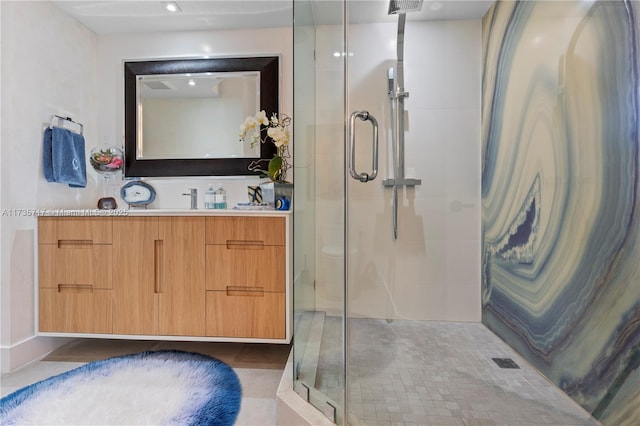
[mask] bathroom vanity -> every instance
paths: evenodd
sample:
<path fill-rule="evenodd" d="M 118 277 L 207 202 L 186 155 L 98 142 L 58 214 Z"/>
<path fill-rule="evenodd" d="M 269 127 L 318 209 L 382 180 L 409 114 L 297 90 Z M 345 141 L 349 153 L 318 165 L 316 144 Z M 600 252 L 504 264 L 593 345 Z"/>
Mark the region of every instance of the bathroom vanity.
<path fill-rule="evenodd" d="M 151 210 L 101 211 L 99 216 L 80 216 L 71 211 L 53 216 L 38 217 L 38 330 L 41 335 L 94 337 L 228 341 L 287 343 L 291 341 L 291 221 L 289 212 L 261 211 Z"/>

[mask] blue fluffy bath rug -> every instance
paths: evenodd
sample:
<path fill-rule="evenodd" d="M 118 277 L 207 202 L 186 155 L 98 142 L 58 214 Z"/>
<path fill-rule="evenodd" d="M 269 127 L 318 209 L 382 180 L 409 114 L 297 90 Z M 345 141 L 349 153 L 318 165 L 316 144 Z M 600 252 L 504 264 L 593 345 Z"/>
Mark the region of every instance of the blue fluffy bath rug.
<path fill-rule="evenodd" d="M 153 351 L 96 361 L 21 389 L 0 400 L 0 424 L 5 425 L 218 425 L 233 425 L 240 408 L 242 390 L 237 376 L 231 367 L 214 358 L 200 354 L 177 351 Z"/>

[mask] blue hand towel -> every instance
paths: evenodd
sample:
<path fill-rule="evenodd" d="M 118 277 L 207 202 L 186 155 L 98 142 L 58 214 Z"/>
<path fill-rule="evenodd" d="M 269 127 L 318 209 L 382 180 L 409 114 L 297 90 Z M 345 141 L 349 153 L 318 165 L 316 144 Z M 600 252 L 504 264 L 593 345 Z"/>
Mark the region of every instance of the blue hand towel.
<path fill-rule="evenodd" d="M 85 141 L 83 136 L 63 128 L 54 127 L 45 129 L 43 144 L 43 156 L 44 174 L 47 181 L 52 182 L 65 183 L 74 188 L 82 188 L 86 187 Z"/>
<path fill-rule="evenodd" d="M 49 182 L 56 182 L 53 172 L 52 157 L 52 129 L 48 127 L 44 130 L 43 145 L 43 161 L 44 175 L 48 183 Z"/>

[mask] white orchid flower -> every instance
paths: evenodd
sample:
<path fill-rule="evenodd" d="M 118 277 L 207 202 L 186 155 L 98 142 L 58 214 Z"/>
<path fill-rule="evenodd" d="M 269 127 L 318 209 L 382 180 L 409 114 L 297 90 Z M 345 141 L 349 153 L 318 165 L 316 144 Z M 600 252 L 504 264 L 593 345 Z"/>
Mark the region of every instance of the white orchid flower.
<path fill-rule="evenodd" d="M 264 110 L 260 110 L 262 111 L 257 112 L 254 118 L 256 122 L 260 125 L 268 126 L 269 124 L 269 122 L 266 116 L 266 112 Z"/>

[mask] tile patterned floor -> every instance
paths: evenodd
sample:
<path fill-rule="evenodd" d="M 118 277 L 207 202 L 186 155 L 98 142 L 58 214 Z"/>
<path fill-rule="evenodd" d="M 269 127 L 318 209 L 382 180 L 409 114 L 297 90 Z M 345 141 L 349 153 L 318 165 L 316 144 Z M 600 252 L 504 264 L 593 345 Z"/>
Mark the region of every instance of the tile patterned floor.
<path fill-rule="evenodd" d="M 463 323 L 353 319 L 352 323 L 349 386 L 351 425 L 384 426 L 470 425 L 541 426 L 599 425 L 586 412 L 525 362 L 503 342 L 481 324 Z M 81 339 L 67 345 L 40 361 L 0 377 L 2 396 L 31 383 L 76 367 L 88 361 L 151 349 L 175 349 L 200 352 L 214 356 L 235 368 L 243 387 L 243 398 L 237 426 L 266 426 L 275 424 L 275 395 L 289 349 L 289 345 L 231 344 L 191 342 L 157 342 Z M 327 316 L 324 321 L 316 380 L 316 386 L 335 402 L 340 399 L 340 319 Z M 491 358 L 512 358 L 521 369 L 500 369 Z"/>
<path fill-rule="evenodd" d="M 276 424 L 276 405 L 275 396 L 290 349 L 289 345 L 190 342 L 164 342 L 92 339 L 78 339 L 53 352 L 41 361 L 34 362 L 13 372 L 0 375 L 0 390 L 3 397 L 20 388 L 54 375 L 59 374 L 82 365 L 87 362 L 147 350 L 172 349 L 197 352 L 213 356 L 233 367 L 239 377 L 243 392 L 241 407 L 236 426 L 267 426 Z"/>
<path fill-rule="evenodd" d="M 351 320 L 349 390 L 351 425 L 381 426 L 386 425 L 496 425 L 521 426 L 530 425 L 599 425 L 596 420 L 530 366 L 494 334 L 481 324 L 467 323 L 358 319 Z M 332 400 L 339 401 L 340 367 L 340 319 L 328 316 L 325 320 L 316 386 Z M 512 358 L 521 369 L 501 369 L 491 358 Z"/>

